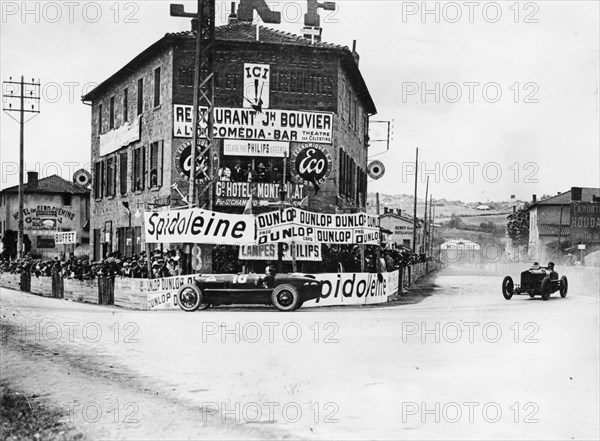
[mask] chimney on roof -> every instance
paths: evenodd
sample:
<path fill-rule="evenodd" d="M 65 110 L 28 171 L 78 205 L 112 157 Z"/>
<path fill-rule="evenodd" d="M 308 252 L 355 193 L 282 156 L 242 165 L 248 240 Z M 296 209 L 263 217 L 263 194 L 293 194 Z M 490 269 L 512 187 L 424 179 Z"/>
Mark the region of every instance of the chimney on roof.
<path fill-rule="evenodd" d="M 228 17 L 228 24 L 230 24 L 238 22 L 237 15 L 235 11 L 235 2 L 231 2 L 231 12 L 229 16 Z"/>
<path fill-rule="evenodd" d="M 352 55 L 358 67 L 360 58 L 359 54 L 356 51 L 356 40 L 353 40 L 352 51 Z"/>
<path fill-rule="evenodd" d="M 27 189 L 35 190 L 38 186 L 38 172 L 34 171 L 30 171 L 28 172 L 27 173 Z"/>
<path fill-rule="evenodd" d="M 400 216 L 402 215 L 402 209 L 398 208 L 399 209 L 396 209 L 397 214 Z"/>
<path fill-rule="evenodd" d="M 537 195 L 535 194 L 532 195 L 533 203 L 536 203 L 537 201 Z"/>
<path fill-rule="evenodd" d="M 389 210 L 388 207 L 383 207 L 384 211 L 384 214 L 387 214 Z"/>

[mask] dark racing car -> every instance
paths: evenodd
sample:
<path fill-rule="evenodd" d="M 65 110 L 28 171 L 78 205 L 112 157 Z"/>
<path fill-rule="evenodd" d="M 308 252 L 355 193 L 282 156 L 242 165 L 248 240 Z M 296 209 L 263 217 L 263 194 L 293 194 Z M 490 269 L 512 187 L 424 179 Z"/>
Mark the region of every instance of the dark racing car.
<path fill-rule="evenodd" d="M 554 271 L 554 262 L 549 262 L 547 267 L 542 267 L 536 262 L 530 269 L 526 270 L 521 273 L 520 285 L 515 285 L 511 277 L 507 276 L 503 279 L 502 286 L 502 292 L 505 299 L 510 300 L 513 295 L 518 295 L 527 294 L 532 298 L 540 294 L 543 300 L 547 300 L 552 293 L 559 291 L 562 298 L 567 297 L 568 285 L 568 281 L 566 276 L 559 277 L 557 272 Z"/>
<path fill-rule="evenodd" d="M 303 274 L 275 274 L 270 271 L 265 274 L 240 274 L 202 275 L 195 278 L 195 282 L 181 287 L 178 292 L 179 306 L 185 311 L 190 312 L 200 309 L 205 309 L 211 306 L 239 304 L 244 305 L 272 305 L 281 311 L 293 311 L 301 307 L 304 302 L 321 296 L 322 282 L 317 280 L 314 276 Z"/>

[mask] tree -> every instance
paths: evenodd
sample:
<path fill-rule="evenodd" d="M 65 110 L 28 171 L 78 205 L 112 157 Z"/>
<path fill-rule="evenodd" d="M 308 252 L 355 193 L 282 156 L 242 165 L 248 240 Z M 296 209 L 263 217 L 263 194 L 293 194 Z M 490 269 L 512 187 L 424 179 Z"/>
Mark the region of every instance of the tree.
<path fill-rule="evenodd" d="M 506 228 L 508 236 L 512 241 L 514 246 L 524 246 L 528 245 L 529 239 L 529 227 L 530 217 L 528 208 L 530 204 L 526 204 L 514 213 L 508 216 L 508 220 Z"/>
<path fill-rule="evenodd" d="M 463 222 L 461 218 L 458 216 L 455 215 L 457 214 L 452 213 L 450 221 L 446 222 L 445 225 L 448 228 L 454 229 L 463 227 Z"/>

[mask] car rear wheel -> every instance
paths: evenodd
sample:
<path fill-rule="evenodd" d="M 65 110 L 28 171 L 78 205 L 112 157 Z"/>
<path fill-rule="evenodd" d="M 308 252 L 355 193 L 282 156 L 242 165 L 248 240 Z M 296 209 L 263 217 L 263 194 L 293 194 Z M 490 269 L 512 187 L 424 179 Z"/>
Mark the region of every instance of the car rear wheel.
<path fill-rule="evenodd" d="M 502 291 L 503 295 L 506 300 L 510 300 L 512 298 L 514 291 L 514 284 L 513 280 L 510 276 L 506 276 L 503 280 L 502 285 Z"/>
<path fill-rule="evenodd" d="M 273 291 L 271 297 L 273 305 L 279 310 L 282 311 L 293 311 L 299 308 L 301 303 L 299 294 L 298 290 L 294 286 L 286 284 L 277 286 Z"/>
<path fill-rule="evenodd" d="M 187 312 L 192 312 L 199 308 L 202 303 L 202 292 L 198 286 L 194 284 L 186 284 L 179 289 L 178 294 L 179 305 L 181 309 Z"/>
<path fill-rule="evenodd" d="M 542 298 L 544 301 L 549 299 L 551 292 L 551 281 L 550 277 L 546 276 L 542 281 L 541 288 L 541 294 Z"/>
<path fill-rule="evenodd" d="M 560 294 L 562 298 L 565 298 L 567 296 L 568 288 L 568 280 L 566 276 L 562 276 L 560 280 Z"/>

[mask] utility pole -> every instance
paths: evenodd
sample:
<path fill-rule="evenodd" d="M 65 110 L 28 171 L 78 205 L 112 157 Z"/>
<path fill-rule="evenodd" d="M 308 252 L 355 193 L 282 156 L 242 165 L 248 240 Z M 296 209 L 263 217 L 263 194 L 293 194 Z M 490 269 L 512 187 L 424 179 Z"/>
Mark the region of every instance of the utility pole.
<path fill-rule="evenodd" d="M 422 249 L 426 254 L 427 250 L 427 242 L 428 220 L 428 194 L 429 180 L 429 176 L 427 176 L 426 185 L 425 203 L 424 212 L 423 238 L 422 239 Z"/>
<path fill-rule="evenodd" d="M 201 144 L 201 158 L 208 154 L 209 169 L 208 173 L 209 181 L 202 193 L 208 191 L 208 208 L 212 211 L 213 199 L 212 187 L 214 172 L 214 148 L 213 137 L 214 115 L 214 70 L 215 48 L 215 0 L 197 0 L 197 14 L 185 12 L 184 6 L 180 4 L 170 4 L 170 15 L 176 17 L 191 17 L 195 25 L 196 37 L 194 71 L 193 112 L 193 133 L 191 153 L 191 163 L 188 199 L 191 208 L 196 202 L 196 171 L 197 165 L 196 150 Z M 204 143 L 200 142 L 199 131 L 202 127 L 207 132 L 202 136 Z"/>
<path fill-rule="evenodd" d="M 414 192 L 413 222 L 413 230 L 412 253 L 415 254 L 416 252 L 416 245 L 417 235 L 416 231 L 417 225 L 417 189 L 418 183 L 417 185 L 418 175 L 418 146 L 416 149 L 415 171 Z M 408 270 L 408 282 L 410 286 L 412 275 L 412 266 L 409 265 Z"/>
<path fill-rule="evenodd" d="M 40 113 L 40 82 L 33 79 L 30 83 L 25 81 L 22 75 L 20 82 L 13 81 L 11 76 L 8 81 L 3 82 L 3 90 L 10 94 L 3 94 L 3 102 L 7 102 L 8 108 L 3 106 L 3 110 L 14 120 L 20 124 L 19 168 L 19 177 L 18 200 L 19 207 L 18 220 L 17 259 L 23 259 L 24 243 L 24 217 L 23 213 L 24 205 L 24 125 Z M 19 112 L 19 120 L 13 117 L 9 112 Z M 25 113 L 30 113 L 34 115 L 26 121 L 25 118 Z M 12 102 L 18 100 L 18 105 L 14 108 Z M 15 88 L 17 93 L 15 95 Z"/>
<path fill-rule="evenodd" d="M 186 13 L 183 4 L 170 4 L 170 15 L 176 17 L 188 17 L 192 18 L 193 27 L 196 33 L 194 67 L 194 82 L 192 118 L 192 143 L 190 155 L 191 164 L 188 197 L 188 203 L 190 208 L 196 204 L 200 207 L 199 198 L 196 194 L 197 147 L 202 146 L 200 157 L 204 158 L 208 153 L 208 182 L 201 194 L 208 192 L 208 209 L 212 210 L 213 204 L 214 150 L 213 137 L 214 115 L 214 70 L 215 48 L 215 0 L 197 0 L 197 13 Z M 186 248 L 191 257 L 193 249 L 193 244 L 187 244 Z M 192 267 L 190 258 L 186 272 L 191 273 Z M 200 129 L 206 129 L 206 134 L 199 133 Z M 202 136 L 205 142 L 199 141 Z"/>
<path fill-rule="evenodd" d="M 434 239 L 435 227 L 434 223 L 435 215 L 435 206 L 434 204 L 432 214 L 431 233 L 430 248 L 431 250 L 430 255 L 432 255 L 433 257 L 434 247 Z"/>
<path fill-rule="evenodd" d="M 414 198 L 413 221 L 414 219 L 413 228 L 413 235 L 412 250 L 413 254 L 416 253 L 417 227 L 417 195 L 418 181 L 417 183 L 418 177 L 418 148 L 416 148 L 415 172 L 414 189 Z"/>

